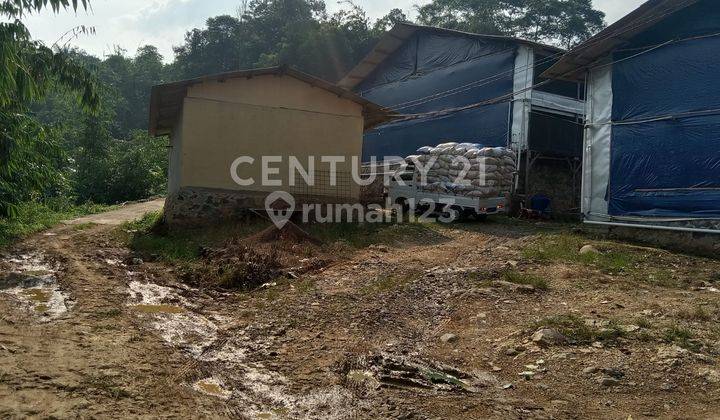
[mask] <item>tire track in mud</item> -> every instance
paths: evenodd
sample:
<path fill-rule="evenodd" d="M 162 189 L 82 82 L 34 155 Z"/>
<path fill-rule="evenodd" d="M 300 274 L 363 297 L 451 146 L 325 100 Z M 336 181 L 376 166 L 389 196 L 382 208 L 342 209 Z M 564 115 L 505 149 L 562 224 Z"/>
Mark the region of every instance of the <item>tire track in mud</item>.
<path fill-rule="evenodd" d="M 129 299 L 127 304 L 144 324 L 161 336 L 167 345 L 180 349 L 190 360 L 178 374 L 177 378 L 195 391 L 224 401 L 227 412 L 249 418 L 305 418 L 310 417 L 345 418 L 354 416 L 352 407 L 358 405 L 351 392 L 340 386 L 323 389 L 304 395 L 297 395 L 289 391 L 290 380 L 280 373 L 269 369 L 263 363 L 250 361 L 248 356 L 252 353 L 269 353 L 276 345 L 271 335 L 261 339 L 252 339 L 245 329 L 236 325 L 232 319 L 217 315 L 203 315 L 195 311 L 197 307 L 175 290 L 181 290 L 185 293 L 193 293 L 193 289 L 185 288 L 176 289 L 147 282 L 133 281 L 129 283 Z"/>
<path fill-rule="evenodd" d="M 0 309 L 3 313 L 0 322 L 0 417 L 76 417 L 162 415 L 226 415 L 225 410 L 213 401 L 197 397 L 196 393 L 169 380 L 185 359 L 142 330 L 124 306 L 127 287 L 125 280 L 117 277 L 92 256 L 97 244 L 88 239 L 105 233 L 107 228 L 97 227 L 81 232 L 69 227 L 60 227 L 47 234 L 30 238 L 0 257 Z"/>

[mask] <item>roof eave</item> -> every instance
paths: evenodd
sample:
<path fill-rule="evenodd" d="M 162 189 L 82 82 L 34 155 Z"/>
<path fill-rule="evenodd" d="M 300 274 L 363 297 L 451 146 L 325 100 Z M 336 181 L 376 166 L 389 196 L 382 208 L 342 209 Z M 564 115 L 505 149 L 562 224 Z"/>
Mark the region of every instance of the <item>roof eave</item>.
<path fill-rule="evenodd" d="M 635 35 L 660 22 L 668 16 L 694 4 L 700 0 L 649 0 L 638 8 L 586 41 L 570 51 L 541 75 L 546 78 L 570 80 L 580 80 L 593 64 L 619 46 L 626 42 Z M 640 19 L 645 19 L 639 23 Z"/>
<path fill-rule="evenodd" d="M 273 75 L 282 76 L 286 75 L 334 94 L 341 98 L 355 102 L 363 108 L 363 113 L 377 116 L 369 123 L 373 126 L 392 120 L 391 112 L 385 108 L 365 99 L 351 91 L 344 89 L 329 82 L 287 66 L 280 66 L 268 68 L 236 71 L 211 75 L 159 85 L 152 87 L 151 94 L 149 122 L 149 134 L 154 137 L 170 134 L 177 119 L 177 113 L 181 111 L 184 99 L 188 88 L 199 83 L 229 80 L 235 78 L 250 78 L 258 76 Z M 171 101 L 166 103 L 164 96 L 170 96 Z M 365 122 L 365 129 L 368 129 L 368 122 Z M 168 110 L 164 115 L 163 110 Z"/>
<path fill-rule="evenodd" d="M 402 22 L 397 24 L 390 30 L 386 32 L 376 45 L 343 79 L 338 82 L 338 86 L 351 90 L 355 88 L 364 80 L 372 74 L 383 61 L 394 53 L 410 38 L 418 31 L 423 30 L 446 34 L 454 34 L 459 36 L 502 41 L 509 41 L 529 46 L 535 49 L 542 49 L 556 53 L 565 51 L 560 48 L 514 37 L 495 35 L 478 34 L 449 29 Z"/>

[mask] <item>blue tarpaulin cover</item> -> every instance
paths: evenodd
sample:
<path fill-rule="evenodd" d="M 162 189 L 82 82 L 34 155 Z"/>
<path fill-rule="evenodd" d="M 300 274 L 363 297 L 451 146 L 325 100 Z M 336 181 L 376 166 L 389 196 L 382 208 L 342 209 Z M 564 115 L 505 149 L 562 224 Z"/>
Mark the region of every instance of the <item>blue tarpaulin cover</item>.
<path fill-rule="evenodd" d="M 369 77 L 355 89 L 365 98 L 403 114 L 416 114 L 456 108 L 511 94 L 513 90 L 514 64 L 517 47 L 513 43 L 500 40 L 477 39 L 458 35 L 442 35 L 420 31 L 389 58 Z M 366 132 L 363 149 L 363 161 L 369 161 L 373 155 L 380 160 L 386 156 L 406 156 L 412 154 L 421 146 L 438 144 L 449 141 L 481 143 L 490 146 L 505 146 L 508 142 L 510 103 L 504 102 L 447 114 L 441 114 L 390 123 Z"/>
<path fill-rule="evenodd" d="M 720 81 L 720 36 L 710 36 L 672 43 L 639 55 L 647 47 L 669 41 L 720 33 L 720 5 L 713 1 L 706 1 L 690 7 L 636 37 L 628 47 L 614 53 L 613 81 L 613 125 L 611 148 L 611 167 L 609 191 L 609 214 L 615 216 L 705 217 L 720 217 Z"/>

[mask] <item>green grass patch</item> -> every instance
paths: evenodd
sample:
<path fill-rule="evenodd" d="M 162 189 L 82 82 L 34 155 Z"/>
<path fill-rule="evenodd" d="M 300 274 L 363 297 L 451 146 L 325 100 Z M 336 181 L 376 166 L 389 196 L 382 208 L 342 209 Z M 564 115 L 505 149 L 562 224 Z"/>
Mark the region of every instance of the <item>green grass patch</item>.
<path fill-rule="evenodd" d="M 599 244 L 581 236 L 568 234 L 543 235 L 539 241 L 526 247 L 523 251 L 523 256 L 530 259 L 547 262 L 564 262 L 577 263 L 594 267 L 606 273 L 617 273 L 632 270 L 636 265 L 645 260 L 646 256 L 629 247 L 614 243 L 603 243 Z M 598 247 L 602 251 L 583 254 L 579 252 L 581 248 L 590 243 Z"/>
<path fill-rule="evenodd" d="M 549 290 L 549 284 L 546 279 L 536 275 L 515 271 L 507 271 L 502 274 L 502 280 L 512 283 L 524 285 L 529 285 L 534 287 L 540 290 Z"/>
<path fill-rule="evenodd" d="M 667 342 L 675 344 L 683 348 L 693 351 L 699 351 L 700 346 L 697 342 L 693 341 L 694 334 L 691 330 L 676 324 L 665 328 L 662 334 L 662 339 Z"/>
<path fill-rule="evenodd" d="M 381 275 L 372 281 L 364 285 L 361 289 L 361 293 L 371 295 L 382 294 L 391 291 L 398 290 L 405 287 L 408 284 L 415 280 L 418 276 L 410 274 L 404 274 L 402 275 Z"/>
<path fill-rule="evenodd" d="M 121 227 L 124 231 L 130 232 L 145 233 L 149 233 L 159 225 L 162 221 L 162 212 L 159 211 L 155 212 L 151 212 L 147 213 L 140 218 L 132 221 L 125 222 Z"/>
<path fill-rule="evenodd" d="M 602 342 L 611 342 L 626 335 L 617 322 L 611 321 L 610 324 L 604 327 L 600 327 L 589 325 L 581 318 L 573 314 L 564 314 L 546 318 L 534 323 L 533 329 L 548 328 L 554 328 L 567 337 L 574 343 L 583 345 L 592 343 L 597 341 Z"/>
<path fill-rule="evenodd" d="M 636 283 L 641 283 L 664 288 L 682 288 L 687 286 L 686 282 L 667 267 L 669 263 L 665 262 L 662 255 L 649 250 L 619 243 L 607 241 L 594 241 L 579 235 L 564 233 L 544 235 L 537 241 L 525 247 L 522 252 L 524 257 L 535 261 L 553 263 L 567 263 L 583 265 L 596 269 L 603 273 L 613 275 L 624 275 L 620 279 L 628 280 L 627 287 L 635 287 Z M 580 254 L 580 249 L 587 244 L 593 245 L 598 251 Z"/>
<path fill-rule="evenodd" d="M 94 223 L 81 223 L 83 224 L 78 224 L 73 226 L 73 230 L 79 231 L 88 230 L 98 225 Z"/>
<path fill-rule="evenodd" d="M 641 328 L 646 329 L 651 329 L 652 325 L 651 321 L 647 318 L 643 317 L 639 317 L 635 319 L 634 324 Z"/>
<path fill-rule="evenodd" d="M 8 246 L 16 241 L 33 234 L 54 227 L 63 221 L 110 210 L 115 207 L 88 203 L 81 205 L 76 205 L 65 199 L 59 198 L 42 202 L 28 202 L 17 205 L 17 214 L 10 218 L 0 218 L 0 247 Z"/>

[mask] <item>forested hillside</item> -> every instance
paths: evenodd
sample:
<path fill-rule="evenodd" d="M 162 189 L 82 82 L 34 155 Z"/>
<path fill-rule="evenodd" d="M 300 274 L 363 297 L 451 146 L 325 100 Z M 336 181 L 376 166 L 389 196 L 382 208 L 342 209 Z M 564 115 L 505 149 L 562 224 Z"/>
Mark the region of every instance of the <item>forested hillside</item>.
<path fill-rule="evenodd" d="M 0 23 L 0 89 L 0 170 L 0 231 L 9 218 L 16 218 L 38 205 L 45 205 L 39 213 L 86 203 L 113 204 L 165 193 L 167 165 L 167 139 L 150 139 L 147 134 L 149 94 L 152 86 L 159 83 L 238 69 L 287 64 L 331 81 L 337 81 L 368 52 L 383 33 L 397 22 L 408 20 L 401 10 L 394 9 L 381 19 L 372 21 L 358 5 L 348 2 L 340 12 L 328 13 L 324 0 L 253 0 L 240 7 L 235 16 L 226 15 L 209 18 L 205 27 L 188 31 L 182 44 L 174 48 L 174 57 L 162 57 L 151 44 L 130 52 L 117 46 L 112 55 L 97 58 L 71 46 L 77 37 L 93 36 L 93 28 L 76 28 L 65 45 L 46 46 L 34 40 L 22 21 L 23 17 L 49 6 L 56 10 L 88 7 L 87 0 L 0 0 L 0 16 L 11 23 Z M 520 36 L 562 45 L 583 40 L 603 26 L 603 14 L 593 9 L 590 0 L 513 1 L 493 0 L 435 1 L 418 9 L 418 23 Z M 18 66 L 13 66 L 12 54 L 16 55 Z"/>

